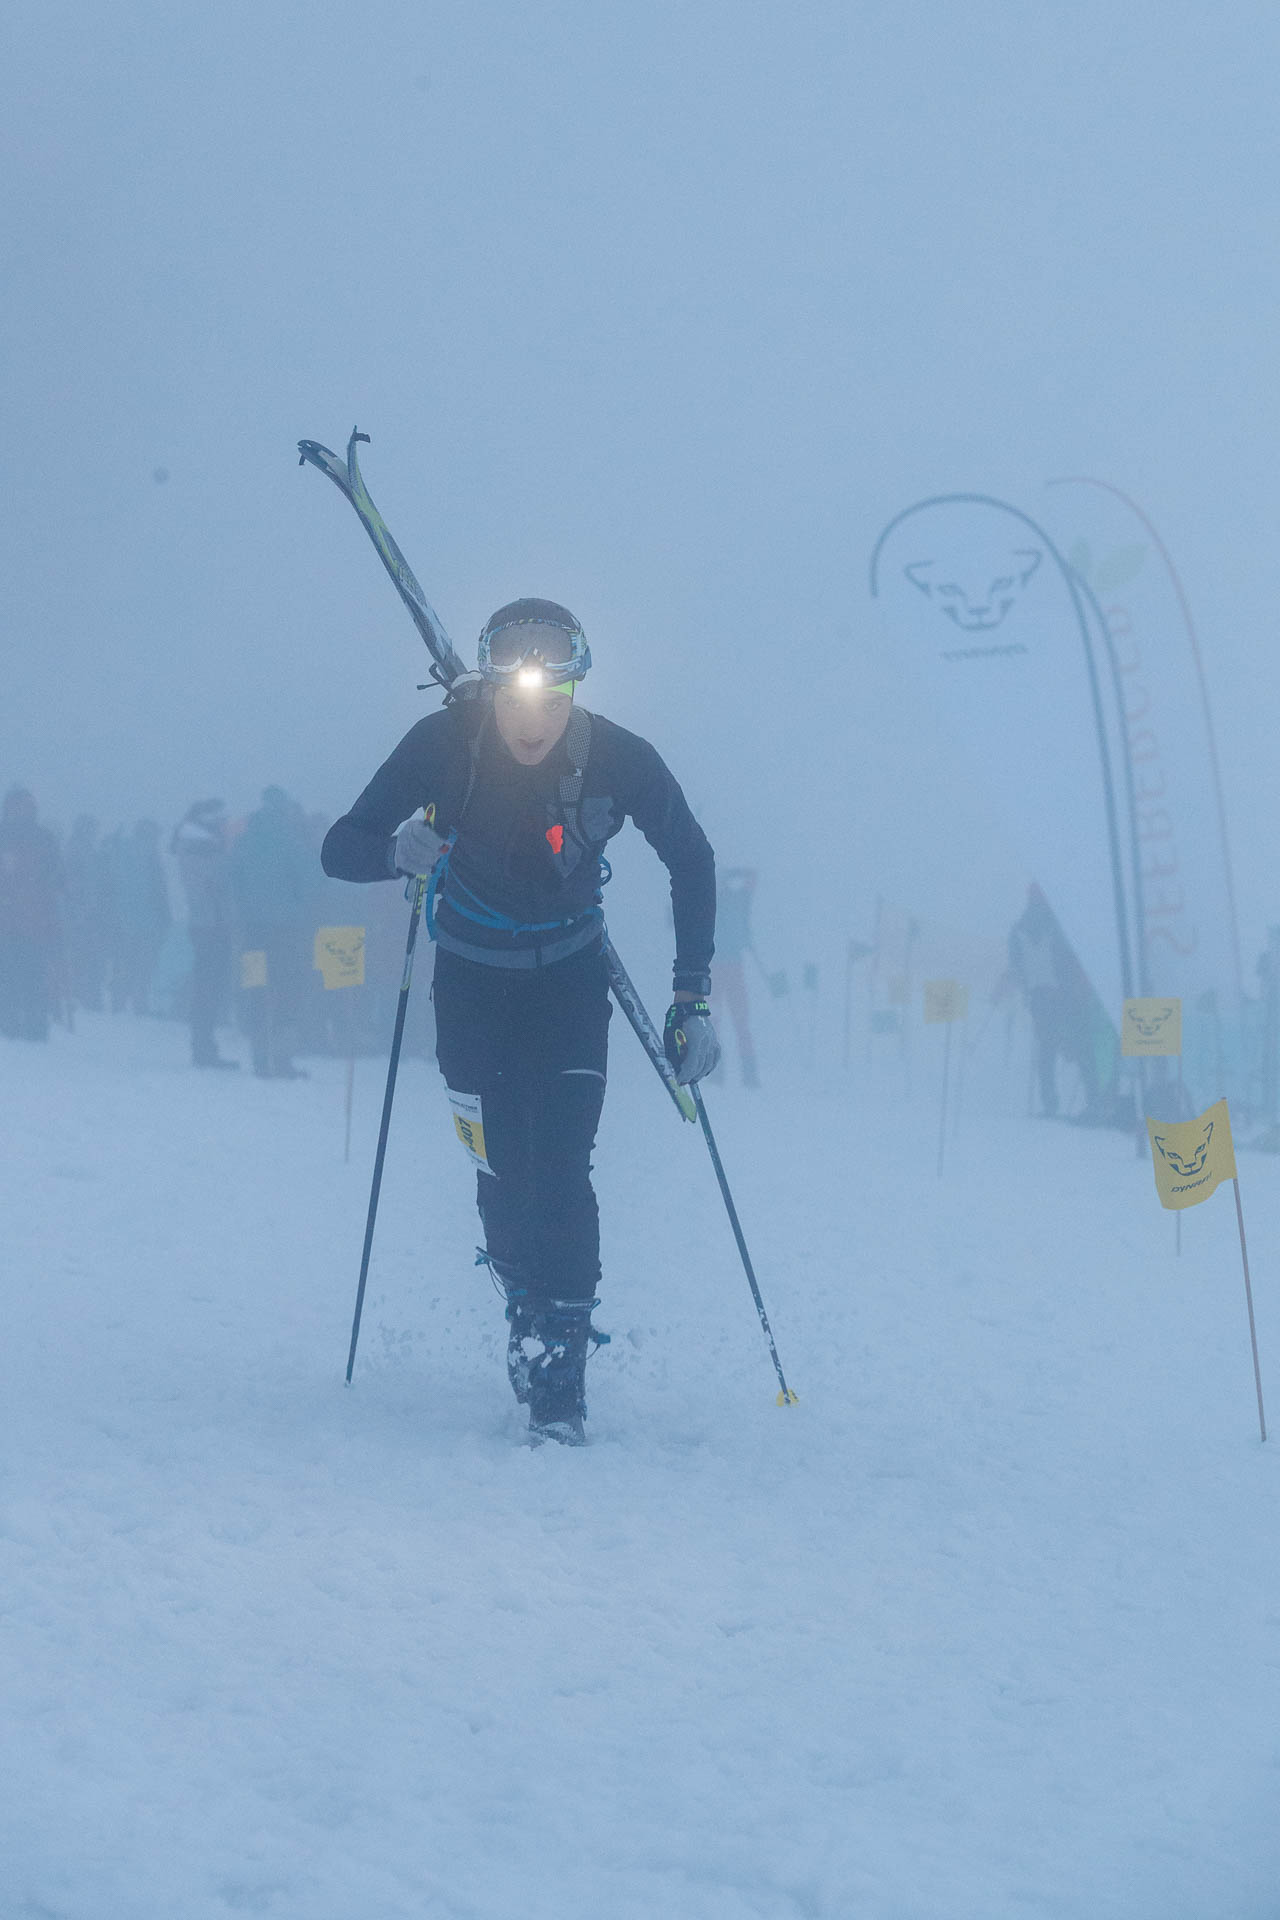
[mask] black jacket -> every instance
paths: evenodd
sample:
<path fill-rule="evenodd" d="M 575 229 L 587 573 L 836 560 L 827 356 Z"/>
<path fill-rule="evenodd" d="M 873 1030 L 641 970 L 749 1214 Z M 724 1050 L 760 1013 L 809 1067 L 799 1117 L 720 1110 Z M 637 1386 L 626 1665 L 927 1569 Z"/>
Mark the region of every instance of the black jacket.
<path fill-rule="evenodd" d="M 416 811 L 433 804 L 436 832 L 457 836 L 435 902 L 435 931 L 443 948 L 489 964 L 520 967 L 547 964 L 587 945 L 601 926 L 599 903 L 604 847 L 630 816 L 669 869 L 676 941 L 675 986 L 701 990 L 712 957 L 715 914 L 714 855 L 673 776 L 649 742 L 597 715 L 592 715 L 590 748 L 577 806 L 565 807 L 561 782 L 572 771 L 563 740 L 536 768 L 519 765 L 501 741 L 486 703 L 459 702 L 420 720 L 397 746 L 352 807 L 329 831 L 322 850 L 323 870 L 332 877 L 359 882 L 390 878 L 395 830 Z"/>

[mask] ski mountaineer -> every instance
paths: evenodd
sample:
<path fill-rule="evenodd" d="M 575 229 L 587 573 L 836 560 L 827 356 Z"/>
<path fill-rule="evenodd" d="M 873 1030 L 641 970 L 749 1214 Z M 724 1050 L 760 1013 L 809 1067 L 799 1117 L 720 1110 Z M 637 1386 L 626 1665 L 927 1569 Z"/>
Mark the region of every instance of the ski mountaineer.
<path fill-rule="evenodd" d="M 431 875 L 425 918 L 438 948 L 433 987 L 438 1057 L 460 1136 L 477 1163 L 477 1193 L 487 1264 L 506 1299 L 509 1377 L 518 1402 L 528 1405 L 531 1438 L 582 1444 L 587 1350 L 602 1339 L 590 1322 L 600 1279 L 599 1228 L 590 1161 L 605 1094 L 609 1002 L 601 889 L 610 874 L 604 848 L 630 816 L 669 870 L 676 953 L 663 1043 L 681 1084 L 692 1084 L 714 1069 L 720 1052 L 708 1005 L 716 900 L 714 854 L 673 776 L 649 742 L 574 703 L 575 688 L 592 663 L 581 625 L 562 605 L 524 598 L 496 611 L 480 635 L 477 673 L 455 683 L 446 706 L 415 724 L 324 841 L 321 864 L 331 877 L 358 882 Z"/>

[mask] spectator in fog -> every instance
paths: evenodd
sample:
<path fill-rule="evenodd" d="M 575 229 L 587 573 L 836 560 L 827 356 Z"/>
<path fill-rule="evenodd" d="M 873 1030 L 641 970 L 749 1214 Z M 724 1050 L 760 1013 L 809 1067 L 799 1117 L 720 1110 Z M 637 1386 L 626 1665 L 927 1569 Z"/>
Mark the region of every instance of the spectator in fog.
<path fill-rule="evenodd" d="M 65 941 L 70 994 L 79 1006 L 93 1012 L 102 1011 L 110 938 L 109 891 L 105 849 L 98 839 L 98 821 L 88 816 L 80 816 L 75 822 L 64 852 L 66 880 Z"/>
<path fill-rule="evenodd" d="M 301 1044 L 303 1052 L 320 1054 L 356 1051 L 356 1034 L 359 1021 L 359 1003 L 365 998 L 362 989 L 349 989 L 338 992 L 325 990 L 322 973 L 312 965 L 307 972 L 301 1011 Z M 363 924 L 360 908 L 363 904 L 355 887 L 323 876 L 312 886 L 310 923 L 313 935 L 320 925 Z M 313 876 L 319 870 L 320 852 L 329 822 L 327 814 L 305 814 L 303 821 Z"/>
<path fill-rule="evenodd" d="M 220 799 L 194 802 L 174 832 L 170 849 L 177 863 L 187 907 L 187 928 L 192 950 L 190 1013 L 192 1060 L 197 1068 L 236 1069 L 239 1063 L 219 1054 L 215 1030 L 225 1011 L 230 984 L 235 911 L 225 809 Z"/>
<path fill-rule="evenodd" d="M 16 786 L 6 795 L 0 817 L 0 1032 L 11 1039 L 48 1040 L 52 999 L 59 962 L 61 931 L 58 897 L 63 886 L 63 869 L 55 835 L 39 824 L 36 801 L 28 790 Z"/>
<path fill-rule="evenodd" d="M 305 820 L 280 787 L 271 785 L 263 791 L 261 807 L 251 815 L 232 852 L 232 877 L 245 948 L 265 955 L 266 985 L 247 990 L 247 1011 L 255 1075 L 289 1079 L 306 1077 L 293 1061 L 311 960 L 312 912 L 315 882 Z"/>
<path fill-rule="evenodd" d="M 1090 987 L 1040 887 L 1031 885 L 1026 908 L 1011 932 L 1009 943 L 1010 970 L 1023 993 L 1034 1028 L 1037 1070 L 1042 1110 L 1046 1117 L 1058 1116 L 1057 1062 L 1060 1056 L 1077 1065 L 1085 1091 L 1085 1117 L 1096 1119 L 1101 1103 L 1099 1076 L 1093 1051 L 1089 1015 Z"/>
<path fill-rule="evenodd" d="M 112 970 L 110 993 L 112 1010 L 148 1014 L 153 1011 L 151 991 L 153 974 L 172 919 L 167 884 L 159 851 L 160 828 L 153 819 L 138 820 L 131 834 L 113 835 L 111 866 Z"/>

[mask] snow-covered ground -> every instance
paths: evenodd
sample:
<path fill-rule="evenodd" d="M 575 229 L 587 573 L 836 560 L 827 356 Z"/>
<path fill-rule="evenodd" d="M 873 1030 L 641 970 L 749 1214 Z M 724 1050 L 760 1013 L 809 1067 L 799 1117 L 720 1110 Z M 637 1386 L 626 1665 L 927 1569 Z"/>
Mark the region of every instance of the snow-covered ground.
<path fill-rule="evenodd" d="M 935 1178 L 931 1066 L 910 1102 L 877 1072 L 753 1097 L 730 1085 L 708 1097 L 797 1408 L 783 1409 L 699 1134 L 680 1125 L 620 1021 L 597 1167 L 607 1253 L 601 1322 L 614 1340 L 590 1365 L 590 1448 L 527 1450 L 504 1377 L 502 1311 L 472 1251 L 472 1182 L 430 1067 L 410 1061 L 402 1077 L 355 1389 L 342 1387 L 382 1068 L 361 1062 L 352 1164 L 342 1163 L 342 1063 L 322 1061 L 297 1085 L 191 1073 L 180 1027 L 83 1017 L 76 1035 L 2 1053 L 5 1478 L 0 1518 L 3 1709 L 0 1910 L 6 1920 L 444 1920 L 1272 1920 L 1280 1911 L 1280 1440 L 1259 1444 L 1231 1193 L 1186 1216 L 1184 1256 L 1127 1141 L 968 1105 L 943 1180 Z M 1264 1372 L 1280 1424 L 1280 1200 L 1274 1159 L 1240 1157 Z"/>

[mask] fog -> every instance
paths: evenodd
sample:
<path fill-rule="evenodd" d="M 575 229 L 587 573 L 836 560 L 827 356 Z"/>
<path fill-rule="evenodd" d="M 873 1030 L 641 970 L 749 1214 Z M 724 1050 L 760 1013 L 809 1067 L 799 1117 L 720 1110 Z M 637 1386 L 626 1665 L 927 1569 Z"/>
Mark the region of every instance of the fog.
<path fill-rule="evenodd" d="M 1159 1920 L 1275 1914 L 1279 1544 L 1264 1409 L 1280 1347 L 1280 886 L 1275 759 L 1280 286 L 1276 209 L 1280 9 L 1205 1 L 781 0 L 362 0 L 11 0 L 0 23 L 4 636 L 0 734 L 0 1216 L 12 1296 L 0 1383 L 10 1443 L 0 1522 L 7 1669 L 3 1914 L 78 1920 L 332 1919 L 889 1920 Z M 481 822 L 442 856 L 420 817 L 400 871 L 434 871 L 438 971 L 395 884 L 358 887 L 320 872 L 382 873 L 393 823 L 331 830 L 438 691 L 421 641 L 350 505 L 296 453 L 302 438 L 344 453 L 355 426 L 370 494 L 466 661 L 492 611 L 527 595 L 570 607 L 593 651 L 582 703 L 652 741 L 682 784 L 720 864 L 718 947 L 703 1006 L 712 881 L 702 840 L 641 754 L 601 727 L 587 785 L 472 759 Z M 603 1116 L 608 1007 L 592 897 L 605 780 L 660 827 L 684 909 L 678 1007 L 667 872 L 631 827 L 609 843 L 608 932 L 653 1017 L 614 1018 Z M 427 774 L 462 812 L 462 751 Z"/>
<path fill-rule="evenodd" d="M 1096 473 L 1138 498 L 1175 555 L 1202 630 L 1249 965 L 1280 900 L 1273 806 L 1277 253 L 1274 234 L 1276 13 L 1262 6 L 748 5 L 368 6 L 69 6 L 11 7 L 4 47 L 6 635 L 0 778 L 32 787 L 47 818 L 172 819 L 205 792 L 243 813 L 276 780 L 309 807 L 339 813 L 431 697 L 422 648 L 350 511 L 292 452 L 302 435 L 341 448 L 359 423 L 370 490 L 463 652 L 495 605 L 530 592 L 571 605 L 593 643 L 589 704 L 653 739 L 685 785 L 722 859 L 761 867 L 760 924 L 793 959 L 870 928 L 877 894 L 997 935 L 1020 904 L 1028 863 L 945 727 L 911 700 L 872 620 L 866 565 L 880 528 L 916 498 L 977 490 L 1035 508 L 1053 476 Z M 660 908 L 661 876 L 637 846 L 612 912 Z"/>

